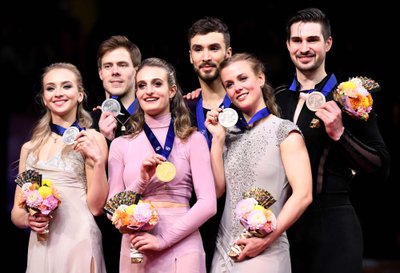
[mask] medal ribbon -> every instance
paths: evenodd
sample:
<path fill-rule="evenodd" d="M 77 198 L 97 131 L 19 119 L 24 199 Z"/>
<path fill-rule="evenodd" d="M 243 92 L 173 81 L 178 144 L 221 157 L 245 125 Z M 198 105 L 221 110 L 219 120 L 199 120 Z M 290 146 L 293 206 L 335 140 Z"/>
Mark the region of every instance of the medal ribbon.
<path fill-rule="evenodd" d="M 337 80 L 334 74 L 331 74 L 331 75 L 324 85 L 323 85 L 321 90 L 313 89 L 307 90 L 303 90 L 300 92 L 311 93 L 317 90 L 318 91 L 320 91 L 326 97 L 333 89 L 336 85 L 337 84 Z M 297 84 L 296 75 L 289 88 L 290 91 L 292 91 L 296 92 L 297 86 Z"/>
<path fill-rule="evenodd" d="M 165 142 L 165 147 L 163 148 L 150 128 L 145 122 L 144 125 L 144 130 L 147 137 L 156 153 L 161 155 L 165 157 L 165 159 L 168 159 L 172 149 L 175 136 L 173 121 L 172 117 L 171 119 Z"/>
<path fill-rule="evenodd" d="M 51 131 L 61 136 L 62 136 L 64 132 L 65 132 L 67 128 L 65 128 L 59 125 L 52 123 L 50 124 L 51 130 Z M 78 121 L 77 120 L 69 127 L 71 127 L 73 126 L 78 128 L 80 132 L 81 131 L 86 129 L 84 128 L 83 128 L 78 125 Z"/>
<path fill-rule="evenodd" d="M 265 107 L 258 111 L 257 111 L 255 115 L 251 117 L 251 119 L 247 123 L 242 114 L 240 116 L 239 120 L 236 125 L 239 128 L 243 131 L 247 128 L 252 124 L 261 119 L 266 117 L 270 114 L 269 110 Z"/>
<path fill-rule="evenodd" d="M 203 103 L 202 96 L 201 93 L 196 104 L 196 115 L 198 131 L 202 133 L 205 137 L 207 141 L 209 148 L 211 148 L 211 145 L 212 135 L 207 133 L 207 130 L 205 126 L 205 118 L 203 108 Z M 225 94 L 223 101 L 219 106 L 221 108 L 227 108 L 231 105 L 231 101 L 228 96 L 229 95 Z"/>
<path fill-rule="evenodd" d="M 133 114 L 136 110 L 138 107 L 138 101 L 136 97 L 135 99 L 128 108 L 129 109 L 126 109 L 129 114 L 132 115 L 133 115 Z M 112 96 L 112 98 L 117 99 L 118 99 L 118 96 Z"/>

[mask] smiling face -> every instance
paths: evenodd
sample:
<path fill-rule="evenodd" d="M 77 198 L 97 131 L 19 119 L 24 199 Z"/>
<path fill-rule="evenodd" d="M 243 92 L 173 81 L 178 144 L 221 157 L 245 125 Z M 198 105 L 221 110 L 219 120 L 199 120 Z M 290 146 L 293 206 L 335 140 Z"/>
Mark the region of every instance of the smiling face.
<path fill-rule="evenodd" d="M 77 108 L 78 103 L 82 102 L 84 95 L 83 90 L 79 90 L 76 76 L 73 72 L 68 69 L 61 68 L 57 68 L 49 71 L 43 78 L 43 97 L 42 97 L 44 105 L 50 110 L 53 120 L 57 117 L 63 117 L 63 119 L 67 119 L 66 116 L 70 117 L 75 120 L 76 116 Z"/>
<path fill-rule="evenodd" d="M 161 114 L 170 113 L 170 99 L 175 95 L 177 88 L 175 85 L 171 86 L 168 81 L 168 77 L 167 72 L 164 68 L 150 66 L 146 66 L 139 70 L 136 76 L 137 86 L 136 95 L 139 101 L 141 107 L 146 114 L 152 116 L 156 116 Z"/>
<path fill-rule="evenodd" d="M 98 71 L 100 78 L 103 82 L 103 86 L 108 95 L 113 96 L 117 96 L 121 97 L 126 95 L 134 97 L 134 93 L 135 77 L 136 71 L 132 62 L 131 57 L 127 49 L 121 47 L 110 51 L 104 54 L 101 61 L 101 66 Z"/>
<path fill-rule="evenodd" d="M 263 73 L 255 74 L 249 62 L 243 60 L 232 62 L 221 70 L 221 79 L 226 91 L 232 102 L 236 106 L 247 116 L 251 117 L 259 110 L 265 107 L 265 103 L 263 98 L 261 86 L 263 86 L 265 81 L 265 77 Z"/>
<path fill-rule="evenodd" d="M 312 22 L 297 22 L 290 26 L 290 37 L 286 44 L 292 61 L 296 67 L 297 73 L 307 74 L 314 71 L 324 70 L 326 54 L 330 49 L 332 45 L 332 39 L 330 36 L 326 41 L 324 38 L 321 24 Z"/>
<path fill-rule="evenodd" d="M 225 43 L 223 34 L 218 32 L 211 32 L 204 35 L 198 34 L 193 37 L 190 42 L 190 61 L 193 65 L 195 71 L 199 78 L 205 82 L 211 82 L 218 79 L 219 75 L 218 68 L 220 63 L 225 59 L 231 55 L 231 48 L 227 48 Z"/>

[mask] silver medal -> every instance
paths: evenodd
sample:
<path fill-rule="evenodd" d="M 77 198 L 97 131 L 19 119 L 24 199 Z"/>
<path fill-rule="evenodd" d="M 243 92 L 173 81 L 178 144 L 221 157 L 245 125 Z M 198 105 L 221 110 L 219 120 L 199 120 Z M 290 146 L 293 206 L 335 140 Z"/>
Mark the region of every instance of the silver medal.
<path fill-rule="evenodd" d="M 308 108 L 310 110 L 314 112 L 326 102 L 325 96 L 320 92 L 316 91 L 310 93 L 307 98 L 306 101 L 306 105 Z"/>
<path fill-rule="evenodd" d="M 73 126 L 72 126 L 68 128 L 67 128 L 64 132 L 62 136 L 63 142 L 68 145 L 74 144 L 75 142 L 75 138 L 79 132 L 79 129 L 77 127 Z"/>
<path fill-rule="evenodd" d="M 105 112 L 109 112 L 113 113 L 114 116 L 121 114 L 121 106 L 119 102 L 115 99 L 111 98 L 104 100 L 101 106 L 102 111 Z"/>
<path fill-rule="evenodd" d="M 223 111 L 219 113 L 218 118 L 219 123 L 226 128 L 232 127 L 235 126 L 238 120 L 238 114 L 234 109 L 230 108 L 224 108 Z"/>

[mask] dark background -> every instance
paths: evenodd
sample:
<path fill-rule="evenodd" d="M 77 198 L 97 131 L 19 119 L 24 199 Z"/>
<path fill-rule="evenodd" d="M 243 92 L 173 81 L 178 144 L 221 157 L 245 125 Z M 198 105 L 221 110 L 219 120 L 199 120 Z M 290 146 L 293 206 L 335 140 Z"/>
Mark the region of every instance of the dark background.
<path fill-rule="evenodd" d="M 397 87 L 397 68 L 399 61 L 394 23 L 396 18 L 395 9 L 381 1 L 373 5 L 330 2 L 321 4 L 316 1 L 303 1 L 299 4 L 290 4 L 283 1 L 275 1 L 231 3 L 219 3 L 225 8 L 216 8 L 217 2 L 188 1 L 178 6 L 167 3 L 128 1 L 72 0 L 68 1 L 48 0 L 44 1 L 13 1 L 0 9 L 0 45 L 1 79 L 3 110 L 6 106 L 12 110 L 2 112 L 2 148 L 1 152 L 3 181 L 1 215 L 7 231 L 2 237 L 12 242 L 2 246 L 8 254 L 5 258 L 16 269 L 12 272 L 23 272 L 26 264 L 26 253 L 28 233 L 15 227 L 10 220 L 10 211 L 14 196 L 14 177 L 17 171 L 20 146 L 30 137 L 32 125 L 40 113 L 34 98 L 40 86 L 40 76 L 44 67 L 53 62 L 67 61 L 76 64 L 82 73 L 89 98 L 88 109 L 100 104 L 104 98 L 104 91 L 97 73 L 96 52 L 100 42 L 112 35 L 122 34 L 127 36 L 142 49 L 143 58 L 160 56 L 174 65 L 184 92 L 190 91 L 198 87 L 198 82 L 190 63 L 188 53 L 187 30 L 194 21 L 206 15 L 219 17 L 227 23 L 230 29 L 233 52 L 247 51 L 255 54 L 264 61 L 267 67 L 267 77 L 274 86 L 289 82 L 295 73 L 285 45 L 285 23 L 287 18 L 300 8 L 319 7 L 329 16 L 332 25 L 333 47 L 327 58 L 327 71 L 335 73 L 340 82 L 354 76 L 368 76 L 380 83 L 383 91 L 373 94 L 374 106 L 378 114 L 381 130 L 392 157 L 391 177 L 385 181 L 373 176 L 362 176 L 353 182 L 353 200 L 363 226 L 365 241 L 365 272 L 393 272 L 378 268 L 394 268 L 400 262 L 400 227 L 398 218 L 400 205 L 398 195 L 400 174 L 398 137 L 400 118 L 400 98 Z"/>

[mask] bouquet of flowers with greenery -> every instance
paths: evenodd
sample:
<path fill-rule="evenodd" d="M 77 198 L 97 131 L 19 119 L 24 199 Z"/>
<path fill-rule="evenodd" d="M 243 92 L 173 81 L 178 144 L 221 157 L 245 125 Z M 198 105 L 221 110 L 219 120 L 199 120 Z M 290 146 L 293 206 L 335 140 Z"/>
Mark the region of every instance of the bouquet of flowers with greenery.
<path fill-rule="evenodd" d="M 249 238 L 254 236 L 259 237 L 264 237 L 276 229 L 276 218 L 272 211 L 268 208 L 276 201 L 272 195 L 266 190 L 259 188 L 254 188 L 243 194 L 243 198 L 237 205 L 235 211 L 237 217 L 244 228 L 238 238 Z M 228 255 L 235 260 L 239 255 L 243 247 L 234 243 L 228 251 Z"/>
<path fill-rule="evenodd" d="M 53 184 L 50 180 L 46 179 L 42 179 L 42 175 L 38 172 L 30 169 L 25 171 L 21 173 L 16 177 L 15 181 L 21 188 L 19 199 L 19 206 L 26 209 L 32 215 L 39 215 L 39 214 L 51 216 L 51 213 L 61 204 L 61 200 L 59 195 Z M 48 237 L 49 229 L 47 228 L 45 233 L 41 234 L 37 233 L 37 237 L 39 241 L 45 241 Z"/>
<path fill-rule="evenodd" d="M 137 231 L 147 231 L 153 229 L 158 221 L 158 213 L 154 206 L 148 201 L 144 201 L 140 200 L 140 195 L 132 191 L 125 191 L 115 195 L 115 196 L 109 199 L 105 206 L 105 210 L 112 215 L 111 220 L 115 227 L 119 229 L 121 233 L 131 233 Z M 141 263 L 143 260 L 143 255 L 131 245 L 130 254 L 132 264 L 133 263 Z"/>
<path fill-rule="evenodd" d="M 371 109 L 372 109 L 373 101 L 371 93 L 381 88 L 378 83 L 373 80 L 369 78 L 363 77 L 355 77 L 351 78 L 347 81 L 340 83 L 336 89 L 333 94 L 335 100 L 342 106 L 344 111 L 354 118 L 359 119 L 366 121 L 368 120 Z"/>

